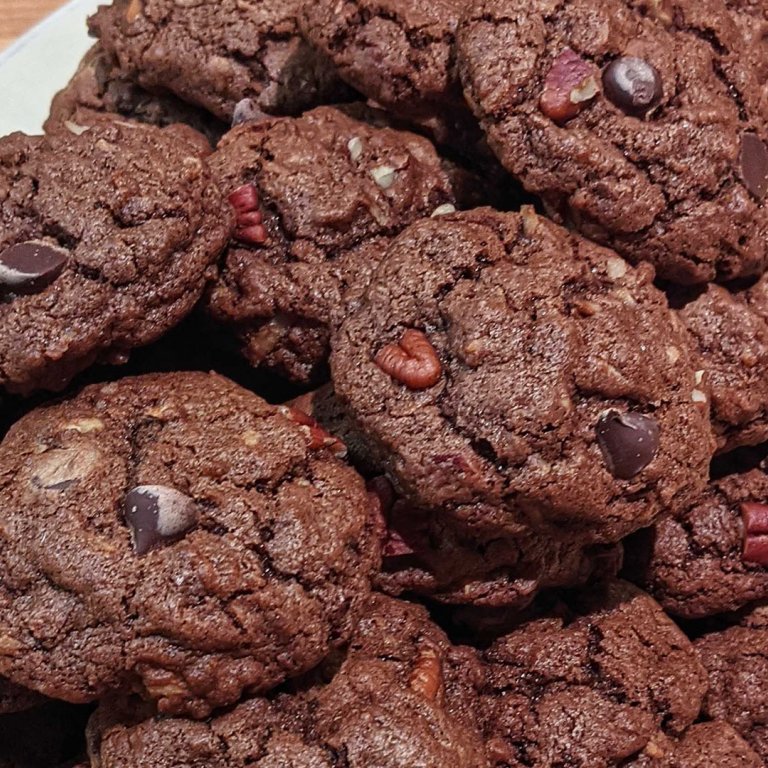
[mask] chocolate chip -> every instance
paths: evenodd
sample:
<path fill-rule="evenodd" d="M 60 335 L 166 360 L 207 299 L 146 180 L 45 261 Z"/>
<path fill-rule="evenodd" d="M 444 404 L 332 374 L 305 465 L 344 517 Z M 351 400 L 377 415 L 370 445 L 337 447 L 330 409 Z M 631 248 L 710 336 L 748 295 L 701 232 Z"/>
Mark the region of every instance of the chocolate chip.
<path fill-rule="evenodd" d="M 616 411 L 609 411 L 602 415 L 596 427 L 597 441 L 607 466 L 613 476 L 622 479 L 629 479 L 636 475 L 652 461 L 658 451 L 659 443 L 659 428 L 657 423 L 652 417 L 635 413 L 620 413 Z"/>
<path fill-rule="evenodd" d="M 244 98 L 236 104 L 233 114 L 232 123 L 232 128 L 244 123 L 263 121 L 269 117 L 269 116 L 259 108 L 253 100 L 249 98 Z"/>
<path fill-rule="evenodd" d="M 740 162 L 742 176 L 745 184 L 750 193 L 761 200 L 765 198 L 768 191 L 768 149 L 763 141 L 755 133 L 745 133 L 742 138 Z"/>
<path fill-rule="evenodd" d="M 647 112 L 661 101 L 663 94 L 663 88 L 661 78 L 658 70 L 645 60 L 635 57 L 622 57 L 608 64 L 603 73 L 603 87 L 607 98 L 624 112 L 635 115 L 641 115 Z"/>
<path fill-rule="evenodd" d="M 29 241 L 13 245 L 0 253 L 0 289 L 17 294 L 25 295 L 38 293 L 54 282 L 64 269 L 69 255 L 67 251 L 39 241 Z"/>
<path fill-rule="evenodd" d="M 194 500 L 174 489 L 164 486 L 149 485 L 134 487 L 127 495 L 124 502 L 124 518 L 131 529 L 134 550 L 138 555 L 142 555 L 157 547 L 177 540 L 196 525 L 198 518 L 198 510 Z"/>

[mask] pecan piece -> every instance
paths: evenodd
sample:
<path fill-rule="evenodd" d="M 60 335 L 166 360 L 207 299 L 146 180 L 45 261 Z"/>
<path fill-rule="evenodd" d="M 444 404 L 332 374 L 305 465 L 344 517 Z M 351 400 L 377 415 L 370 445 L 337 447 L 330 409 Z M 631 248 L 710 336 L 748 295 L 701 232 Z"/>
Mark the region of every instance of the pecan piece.
<path fill-rule="evenodd" d="M 244 184 L 229 195 L 228 200 L 234 209 L 236 214 L 235 238 L 245 243 L 253 245 L 264 245 L 267 241 L 267 232 L 263 222 L 263 216 L 259 210 L 260 200 L 257 188 L 252 184 Z"/>
<path fill-rule="evenodd" d="M 744 539 L 742 557 L 744 561 L 768 567 L 768 505 L 752 502 L 745 502 L 740 505 L 744 529 Z"/>
<path fill-rule="evenodd" d="M 582 110 L 600 91 L 594 67 L 568 47 L 558 55 L 545 79 L 544 88 L 540 100 L 540 110 L 556 123 L 562 124 L 576 117 Z"/>
<path fill-rule="evenodd" d="M 304 430 L 308 438 L 310 450 L 318 450 L 322 448 L 329 448 L 337 458 L 345 458 L 347 454 L 347 450 L 346 446 L 339 438 L 332 435 L 322 428 L 315 419 L 302 411 L 296 408 L 284 405 L 281 409 L 282 413 L 290 420 L 300 425 Z"/>
<path fill-rule="evenodd" d="M 420 647 L 409 678 L 409 687 L 416 693 L 431 701 L 436 700 L 442 684 L 442 668 L 441 661 L 438 651 L 431 643 L 425 642 Z"/>
<path fill-rule="evenodd" d="M 404 332 L 398 344 L 388 344 L 375 355 L 374 361 L 380 369 L 410 389 L 417 390 L 430 388 L 438 382 L 442 375 L 442 367 L 436 351 L 425 334 L 420 330 L 409 329 Z"/>

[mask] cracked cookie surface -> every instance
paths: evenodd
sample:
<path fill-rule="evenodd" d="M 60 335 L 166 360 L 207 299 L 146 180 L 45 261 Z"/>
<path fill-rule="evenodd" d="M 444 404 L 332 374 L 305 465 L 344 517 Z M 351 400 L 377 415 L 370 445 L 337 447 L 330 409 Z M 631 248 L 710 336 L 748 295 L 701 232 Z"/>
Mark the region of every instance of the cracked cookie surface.
<path fill-rule="evenodd" d="M 627 549 L 637 560 L 634 566 L 630 565 L 631 578 L 650 592 L 669 613 L 689 619 L 702 618 L 735 611 L 753 602 L 768 599 L 768 567 L 744 558 L 745 538 L 742 503 L 765 504 L 768 500 L 768 478 L 761 470 L 753 470 L 746 473 L 727 477 L 712 483 L 709 489 L 691 509 L 678 516 L 660 520 L 652 531 L 638 533 L 638 539 L 628 544 Z"/>
<path fill-rule="evenodd" d="M 306 689 L 279 695 L 271 700 L 255 699 L 241 704 L 231 712 L 204 723 L 178 719 L 149 720 L 135 725 L 114 725 L 103 728 L 98 740 L 97 768 L 183 768 L 203 764 L 215 768 L 239 768 L 255 764 L 263 768 L 293 766 L 300 768 L 399 768 L 403 766 L 482 768 L 488 767 L 478 729 L 466 713 L 473 706 L 473 692 L 465 683 L 468 667 L 478 667 L 471 650 L 452 647 L 443 633 L 429 620 L 423 608 L 374 595 L 338 669 L 329 670 L 330 682 L 310 682 Z"/>
<path fill-rule="evenodd" d="M 480 712 L 493 765 L 538 768 L 565 765 L 582 768 L 604 768 L 627 765 L 624 761 L 640 753 L 661 730 L 673 737 L 680 735 L 696 720 L 706 688 L 706 675 L 689 641 L 650 597 L 627 584 L 616 581 L 578 594 L 542 617 L 527 622 L 480 653 L 483 666 Z"/>
<path fill-rule="evenodd" d="M 724 720 L 733 726 L 761 757 L 763 761 L 768 761 L 768 668 L 768 619 L 764 608 L 758 608 L 742 620 L 740 625 L 706 635 L 695 643 L 696 650 L 709 675 L 709 690 L 705 702 L 704 711 L 711 718 Z"/>
<path fill-rule="evenodd" d="M 330 63 L 312 49 L 299 35 L 296 18 L 301 4 L 298 0 L 223 0 L 199 2 L 178 2 L 174 0 L 117 0 L 111 5 L 101 7 L 89 22 L 91 31 L 100 41 L 104 49 L 115 56 L 123 73 L 148 90 L 168 90 L 185 101 L 203 107 L 221 120 L 231 122 L 237 103 L 246 98 L 252 99 L 260 109 L 270 113 L 295 114 L 319 104 L 345 100 L 350 93 L 337 77 Z"/>
<path fill-rule="evenodd" d="M 212 708 L 235 703 L 245 690 L 265 691 L 311 668 L 349 637 L 378 565 L 378 539 L 372 534 L 369 501 L 362 479 L 314 432 L 253 394 L 216 375 L 191 373 L 142 376 L 90 387 L 71 400 L 38 409 L 14 425 L 0 448 L 0 503 L 4 511 L 0 526 L 0 674 L 41 692 L 75 702 L 91 701 L 112 690 L 132 687 L 158 703 L 162 712 L 206 716 Z"/>
<path fill-rule="evenodd" d="M 319 377 L 327 361 L 329 327 L 365 284 L 390 239 L 412 222 L 455 202 L 451 184 L 433 147 L 427 140 L 410 133 L 367 125 L 331 108 L 321 107 L 298 118 L 268 119 L 240 126 L 225 136 L 210 163 L 223 191 L 235 204 L 242 191 L 251 188 L 254 204 L 240 216 L 247 222 L 256 213 L 260 236 L 252 237 L 246 223 L 229 247 L 218 282 L 213 286 L 207 306 L 215 319 L 233 328 L 241 338 L 243 355 L 254 365 L 270 368 L 296 381 L 308 381 Z"/>
<path fill-rule="evenodd" d="M 200 155 L 199 143 L 188 140 L 186 131 L 125 123 L 96 126 L 79 136 L 68 133 L 46 137 L 31 137 L 17 133 L 0 140 L 0 388 L 25 395 L 36 389 L 62 389 L 75 375 L 95 362 L 124 359 L 131 349 L 151 343 L 183 319 L 192 309 L 214 273 L 215 262 L 230 234 L 231 214 Z"/>
<path fill-rule="evenodd" d="M 632 262 L 650 261 L 662 277 L 681 283 L 694 283 L 762 273 L 768 263 L 768 147 L 768 114 L 760 73 L 764 55 L 757 45 L 745 45 L 739 21 L 720 0 L 693 3 L 688 0 L 609 0 L 596 5 L 589 0 L 474 0 L 462 18 L 457 35 L 459 65 L 466 93 L 499 159 L 531 192 L 541 195 L 550 211 L 568 221 L 585 235 L 615 249 Z"/>
<path fill-rule="evenodd" d="M 333 335 L 331 365 L 336 395 L 367 439 L 371 456 L 415 507 L 446 512 L 468 527 L 488 527 L 514 536 L 533 528 L 573 540 L 613 542 L 660 516 L 685 508 L 705 486 L 712 449 L 706 394 L 697 389 L 686 334 L 652 281 L 652 269 L 631 267 L 613 253 L 592 244 L 525 209 L 521 214 L 504 214 L 482 209 L 417 223 L 392 242 L 362 302 Z"/>
<path fill-rule="evenodd" d="M 114 58 L 96 44 L 86 55 L 81 62 L 76 73 L 64 89 L 57 93 L 52 102 L 49 116 L 44 127 L 47 134 L 64 129 L 73 132 L 83 131 L 86 127 L 114 119 L 130 119 L 163 127 L 174 124 L 186 124 L 203 134 L 214 146 L 226 129 L 226 125 L 202 110 L 186 103 L 169 93 L 156 94 L 146 91 L 122 75 Z"/>

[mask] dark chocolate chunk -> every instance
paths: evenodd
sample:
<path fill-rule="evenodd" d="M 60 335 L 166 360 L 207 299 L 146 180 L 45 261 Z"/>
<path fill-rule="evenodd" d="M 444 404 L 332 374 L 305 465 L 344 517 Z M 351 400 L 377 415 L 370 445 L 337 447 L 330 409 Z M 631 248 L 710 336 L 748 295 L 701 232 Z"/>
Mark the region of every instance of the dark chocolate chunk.
<path fill-rule="evenodd" d="M 745 133 L 742 138 L 741 155 L 740 160 L 742 177 L 747 188 L 754 196 L 763 200 L 768 192 L 768 149 L 763 141 L 755 133 Z"/>
<path fill-rule="evenodd" d="M 198 511 L 195 503 L 192 499 L 176 490 L 165 486 L 148 485 L 135 487 L 127 494 L 124 504 L 125 519 L 132 531 L 134 551 L 141 556 L 154 548 L 177 540 L 196 525 L 198 517 Z"/>
<path fill-rule="evenodd" d="M 604 414 L 600 419 L 596 428 L 597 440 L 607 466 L 613 476 L 622 479 L 629 479 L 636 475 L 652 461 L 658 451 L 659 443 L 659 428 L 657 423 L 652 417 L 635 413 L 621 413 L 612 410 Z"/>
<path fill-rule="evenodd" d="M 38 293 L 51 284 L 62 272 L 67 262 L 68 254 L 66 250 L 38 241 L 29 241 L 13 245 L 0 253 L 0 290 L 25 295 Z"/>
<path fill-rule="evenodd" d="M 618 59 L 610 63 L 603 72 L 603 87 L 607 98 L 624 112 L 635 115 L 643 115 L 659 103 L 663 95 L 662 81 L 658 70 L 645 60 L 640 58 L 627 56 Z"/>

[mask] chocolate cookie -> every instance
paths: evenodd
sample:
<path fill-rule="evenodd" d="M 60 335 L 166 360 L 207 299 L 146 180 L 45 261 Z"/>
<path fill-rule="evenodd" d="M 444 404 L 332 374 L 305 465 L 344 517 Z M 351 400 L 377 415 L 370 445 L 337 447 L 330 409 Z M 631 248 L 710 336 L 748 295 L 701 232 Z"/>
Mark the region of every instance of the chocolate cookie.
<path fill-rule="evenodd" d="M 474 659 L 469 651 L 451 647 L 444 634 L 429 622 L 424 609 L 378 596 L 373 599 L 345 657 L 329 684 L 317 683 L 305 691 L 280 695 L 271 700 L 255 699 L 242 704 L 228 713 L 204 723 L 178 719 L 149 720 L 135 725 L 115 725 L 103 729 L 95 744 L 95 768 L 185 768 L 204 764 L 213 768 L 243 768 L 254 765 L 305 768 L 399 768 L 403 766 L 482 768 L 488 765 L 478 733 L 463 712 L 473 701 L 471 689 L 459 682 Z"/>
<path fill-rule="evenodd" d="M 161 712 L 206 716 L 212 708 L 235 703 L 243 691 L 264 691 L 314 666 L 350 635 L 378 564 L 378 542 L 363 481 L 337 457 L 338 444 L 318 428 L 309 427 L 221 377 L 197 373 L 142 376 L 89 387 L 74 399 L 36 410 L 13 427 L 0 447 L 0 562 L 0 674 L 43 693 L 74 702 L 89 702 L 114 689 L 130 687 L 157 701 Z"/>
<path fill-rule="evenodd" d="M 296 119 L 261 120 L 238 127 L 223 139 L 211 162 L 222 188 L 237 212 L 237 229 L 220 277 L 207 303 L 213 318 L 232 327 L 242 341 L 243 353 L 253 365 L 268 367 L 298 382 L 320 377 L 328 355 L 328 325 L 341 315 L 353 283 L 364 285 L 385 247 L 385 242 L 416 219 L 455 208 L 452 187 L 430 142 L 410 133 L 372 127 L 331 108 L 320 108 Z"/>
<path fill-rule="evenodd" d="M 759 75 L 764 57 L 755 46 L 746 45 L 738 22 L 722 1 L 608 0 L 597 5 L 589 0 L 472 0 L 456 32 L 459 64 L 466 94 L 502 164 L 532 192 L 541 195 L 549 209 L 589 237 L 612 247 L 632 262 L 651 261 L 661 276 L 679 283 L 694 283 L 762 273 L 768 264 L 768 122 L 768 114 Z"/>
<path fill-rule="evenodd" d="M 0 389 L 25 394 L 37 389 L 59 389 L 94 362 L 124 360 L 132 348 L 155 341 L 190 312 L 213 274 L 214 264 L 230 233 L 230 212 L 196 147 L 179 131 L 135 124 L 116 123 L 94 127 L 79 136 L 68 133 L 47 137 L 31 137 L 17 133 L 0 140 Z"/>
<path fill-rule="evenodd" d="M 637 539 L 627 542 L 627 551 L 633 554 L 634 563 L 629 569 L 630 577 L 649 591 L 669 613 L 689 619 L 701 618 L 737 610 L 754 601 L 768 599 L 768 477 L 761 470 L 753 470 L 744 474 L 730 476 L 712 483 L 709 489 L 691 509 L 678 517 L 661 519 L 652 530 L 639 534 Z"/>
<path fill-rule="evenodd" d="M 225 125 L 206 112 L 186 103 L 169 93 L 157 94 L 148 92 L 128 79 L 119 71 L 115 59 L 97 44 L 86 54 L 77 71 L 66 87 L 54 97 L 49 116 L 44 127 L 47 134 L 63 129 L 81 133 L 86 127 L 112 120 L 117 116 L 163 127 L 174 124 L 187 124 L 206 136 L 210 143 L 215 145 L 226 129 Z"/>
<path fill-rule="evenodd" d="M 708 716 L 729 722 L 757 752 L 764 762 L 768 762 L 768 675 L 768 625 L 763 614 L 763 609 L 744 620 L 742 625 L 707 635 L 696 642 L 696 650 L 709 674 L 710 687 L 705 702 L 705 711 Z"/>
<path fill-rule="evenodd" d="M 663 734 L 651 740 L 638 757 L 624 764 L 628 768 L 724 768 L 763 768 L 764 764 L 760 758 L 730 725 L 720 721 L 715 721 L 693 725 L 680 740 L 670 739 Z"/>
<path fill-rule="evenodd" d="M 748 293 L 734 294 L 722 287 L 711 284 L 701 296 L 684 307 L 679 314 L 690 335 L 697 351 L 699 369 L 706 375 L 711 390 L 712 420 L 720 451 L 725 452 L 743 445 L 756 445 L 768 439 L 768 312 L 765 316 L 760 312 L 762 301 L 753 306 Z M 767 281 L 764 286 L 757 286 L 756 296 L 763 294 L 768 286 Z"/>
<path fill-rule="evenodd" d="M 379 589 L 391 595 L 414 594 L 447 604 L 522 610 L 529 605 L 541 590 L 582 585 L 593 579 L 615 576 L 622 564 L 622 545 L 597 545 L 585 547 L 576 542 L 562 541 L 534 534 L 511 539 L 493 535 L 469 535 L 443 514 L 413 508 L 409 503 L 394 498 L 394 489 L 384 477 L 378 477 L 369 482 L 369 488 L 376 493 L 381 503 L 385 528 L 382 571 L 376 582 Z"/>
<path fill-rule="evenodd" d="M 252 99 L 259 108 L 269 113 L 296 114 L 317 104 L 341 101 L 350 95 L 337 76 L 331 64 L 299 37 L 296 17 L 302 4 L 297 0 L 255 0 L 246 4 L 235 0 L 195 3 L 172 0 L 114 0 L 112 5 L 102 6 L 90 20 L 90 28 L 105 50 L 117 59 L 121 73 L 149 91 L 169 91 L 186 101 L 204 108 L 226 123 L 232 120 L 237 103 L 244 99 Z"/>
<path fill-rule="evenodd" d="M 671 736 L 681 735 L 697 717 L 706 688 L 706 676 L 688 640 L 650 597 L 622 582 L 610 582 L 603 588 L 576 595 L 568 604 L 543 617 L 529 621 L 482 652 L 485 671 L 482 684 L 481 713 L 493 766 L 608 768 L 627 765 L 624 761 L 644 751 L 660 730 Z"/>
<path fill-rule="evenodd" d="M 532 528 L 571 541 L 612 542 L 664 514 L 684 510 L 705 486 L 712 446 L 706 392 L 698 388 L 684 330 L 653 283 L 650 267 L 634 269 L 617 256 L 525 210 L 520 214 L 503 214 L 483 209 L 416 223 L 392 243 L 361 305 L 350 314 L 333 338 L 332 371 L 336 394 L 368 440 L 371 454 L 414 507 L 444 511 L 468 527 L 492 529 L 514 537 Z"/>

